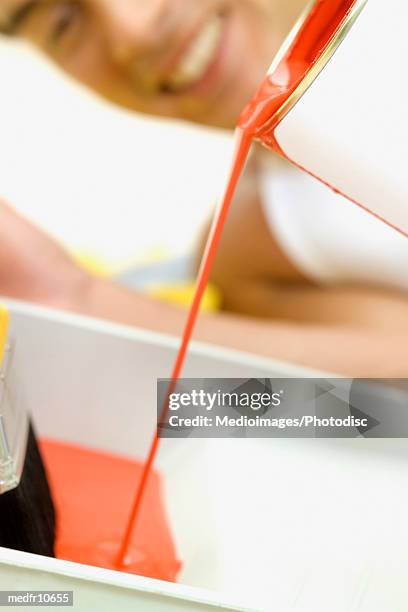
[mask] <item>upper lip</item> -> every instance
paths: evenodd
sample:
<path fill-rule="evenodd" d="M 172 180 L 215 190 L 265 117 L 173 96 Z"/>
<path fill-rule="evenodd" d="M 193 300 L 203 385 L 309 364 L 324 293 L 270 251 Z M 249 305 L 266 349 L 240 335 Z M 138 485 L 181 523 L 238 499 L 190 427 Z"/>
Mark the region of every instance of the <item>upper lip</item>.
<path fill-rule="evenodd" d="M 160 72 L 160 78 L 164 79 L 175 71 L 194 40 L 206 23 L 209 17 L 200 20 L 200 21 L 190 32 L 177 46 L 176 49 L 166 60 L 161 67 Z"/>
<path fill-rule="evenodd" d="M 151 57 L 150 61 L 147 57 L 137 60 L 135 66 L 138 79 L 146 92 L 155 91 L 171 77 L 177 69 L 191 45 L 212 16 L 206 14 L 190 28 L 187 35 L 178 34 L 177 32 L 172 35 L 167 37 L 166 43 L 163 43 L 161 50 L 157 52 L 156 58 Z M 168 50 L 171 46 L 171 51 Z"/>

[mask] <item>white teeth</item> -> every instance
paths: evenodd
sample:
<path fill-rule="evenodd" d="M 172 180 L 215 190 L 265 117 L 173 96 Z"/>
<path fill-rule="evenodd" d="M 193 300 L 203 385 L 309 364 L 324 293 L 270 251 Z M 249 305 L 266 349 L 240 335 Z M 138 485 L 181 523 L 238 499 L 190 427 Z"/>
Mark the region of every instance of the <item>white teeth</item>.
<path fill-rule="evenodd" d="M 222 33 L 222 17 L 215 16 L 207 22 L 196 37 L 183 57 L 176 70 L 167 80 L 167 84 L 172 90 L 179 89 L 189 86 L 200 80 L 207 70 L 214 57 L 219 45 Z"/>

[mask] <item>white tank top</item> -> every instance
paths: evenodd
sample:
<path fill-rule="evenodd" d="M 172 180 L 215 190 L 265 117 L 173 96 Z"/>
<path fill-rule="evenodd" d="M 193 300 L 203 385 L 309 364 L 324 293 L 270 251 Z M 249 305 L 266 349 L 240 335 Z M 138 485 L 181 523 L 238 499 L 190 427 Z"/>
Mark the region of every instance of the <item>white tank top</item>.
<path fill-rule="evenodd" d="M 265 213 L 274 235 L 287 255 L 304 275 L 322 284 L 356 283 L 360 285 L 372 285 L 408 291 L 408 239 L 340 195 L 336 194 L 317 180 L 275 155 L 266 153 L 262 159 L 262 170 L 261 191 Z"/>

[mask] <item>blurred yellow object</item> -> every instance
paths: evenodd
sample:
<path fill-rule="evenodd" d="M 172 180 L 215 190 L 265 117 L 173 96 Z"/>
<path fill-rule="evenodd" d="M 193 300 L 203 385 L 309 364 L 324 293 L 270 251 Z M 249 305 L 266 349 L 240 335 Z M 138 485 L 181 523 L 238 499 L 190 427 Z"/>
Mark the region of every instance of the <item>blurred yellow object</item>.
<path fill-rule="evenodd" d="M 9 315 L 7 309 L 0 304 L 0 367 L 1 367 L 5 349 L 7 336 L 8 332 L 9 322 Z"/>
<path fill-rule="evenodd" d="M 191 304 L 194 296 L 195 288 L 195 283 L 179 283 L 181 284 L 159 285 L 150 286 L 147 290 L 149 295 L 163 301 L 188 308 Z M 221 307 L 221 296 L 219 291 L 214 285 L 208 285 L 202 300 L 201 311 L 209 313 L 218 311 Z"/>
<path fill-rule="evenodd" d="M 87 252 L 79 252 L 75 254 L 75 259 L 80 266 L 87 271 L 93 275 L 99 277 L 103 278 L 107 278 L 111 276 L 115 273 L 111 264 L 106 261 L 104 261 L 99 257 Z"/>
<path fill-rule="evenodd" d="M 188 308 L 192 302 L 195 290 L 195 283 L 174 283 L 172 284 L 156 284 L 148 286 L 145 291 L 150 296 L 165 302 Z M 78 252 L 75 257 L 78 264 L 93 275 L 104 278 L 108 278 L 113 276 L 118 273 L 118 269 L 114 269 L 112 265 L 102 260 L 101 258 L 85 252 Z M 219 311 L 221 307 L 221 296 L 219 291 L 214 285 L 208 285 L 202 300 L 201 311 L 209 313 Z"/>

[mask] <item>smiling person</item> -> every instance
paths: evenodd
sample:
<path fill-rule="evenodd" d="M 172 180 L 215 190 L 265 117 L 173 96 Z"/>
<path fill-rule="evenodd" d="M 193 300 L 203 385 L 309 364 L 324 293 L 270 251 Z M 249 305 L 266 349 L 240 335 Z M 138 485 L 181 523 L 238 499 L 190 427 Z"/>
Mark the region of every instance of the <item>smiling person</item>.
<path fill-rule="evenodd" d="M 280 43 L 305 4 L 304 0 L 34 0 L 0 0 L 2 31 L 26 37 L 38 46 L 71 75 L 117 104 L 131 109 L 169 117 L 181 118 L 210 125 L 232 128 L 238 114 L 257 87 Z"/>
<path fill-rule="evenodd" d="M 267 163 L 256 154 L 242 183 L 231 211 L 212 277 L 223 293 L 225 314 L 200 317 L 196 337 L 202 340 L 354 376 L 407 376 L 408 312 L 408 241 L 291 166 L 269 154 Z M 36 45 L 66 72 L 117 105 L 154 115 L 172 117 L 218 127 L 232 128 L 306 1 L 297 0 L 0 0 L 0 29 L 5 35 L 22 37 Z M 180 334 L 185 315 L 182 311 L 86 274 L 51 240 L 2 203 L 0 207 L 0 294 L 175 334 Z"/>

